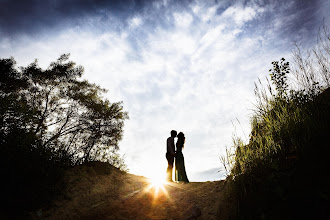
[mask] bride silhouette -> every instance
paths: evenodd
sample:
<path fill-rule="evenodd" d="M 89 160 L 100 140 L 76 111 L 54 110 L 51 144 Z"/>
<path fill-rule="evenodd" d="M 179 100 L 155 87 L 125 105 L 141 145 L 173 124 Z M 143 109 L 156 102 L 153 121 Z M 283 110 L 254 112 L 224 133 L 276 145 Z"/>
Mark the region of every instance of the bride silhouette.
<path fill-rule="evenodd" d="M 176 145 L 177 151 L 176 151 L 175 170 L 175 181 L 189 183 L 189 181 L 187 177 L 185 169 L 184 158 L 182 152 L 183 147 L 184 149 L 185 138 L 184 134 L 181 132 L 177 135 L 178 139 Z"/>

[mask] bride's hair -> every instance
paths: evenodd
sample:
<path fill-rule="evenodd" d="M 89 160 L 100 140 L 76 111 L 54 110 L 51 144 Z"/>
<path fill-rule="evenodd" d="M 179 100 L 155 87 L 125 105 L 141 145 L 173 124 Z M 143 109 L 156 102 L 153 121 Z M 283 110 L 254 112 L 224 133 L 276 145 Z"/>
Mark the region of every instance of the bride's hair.
<path fill-rule="evenodd" d="M 181 132 L 179 132 L 178 136 L 177 134 L 178 139 L 183 141 L 183 146 L 184 148 L 185 138 L 185 137 L 183 133 Z"/>

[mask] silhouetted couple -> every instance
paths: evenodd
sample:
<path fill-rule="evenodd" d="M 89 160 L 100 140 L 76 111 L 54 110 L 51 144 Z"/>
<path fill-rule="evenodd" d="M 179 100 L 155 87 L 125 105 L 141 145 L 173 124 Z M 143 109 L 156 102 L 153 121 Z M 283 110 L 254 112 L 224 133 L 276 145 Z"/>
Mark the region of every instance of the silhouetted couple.
<path fill-rule="evenodd" d="M 167 179 L 168 181 L 172 181 L 172 173 L 174 162 L 175 159 L 175 181 L 181 182 L 188 183 L 189 181 L 187 177 L 185 169 L 184 158 L 182 152 L 183 147 L 184 149 L 185 137 L 184 135 L 181 131 L 177 136 L 177 131 L 173 130 L 171 131 L 171 135 L 172 136 L 167 139 L 167 150 L 166 157 L 168 162 L 167 175 Z M 176 151 L 175 149 L 174 140 L 176 136 L 178 139 L 176 143 Z"/>

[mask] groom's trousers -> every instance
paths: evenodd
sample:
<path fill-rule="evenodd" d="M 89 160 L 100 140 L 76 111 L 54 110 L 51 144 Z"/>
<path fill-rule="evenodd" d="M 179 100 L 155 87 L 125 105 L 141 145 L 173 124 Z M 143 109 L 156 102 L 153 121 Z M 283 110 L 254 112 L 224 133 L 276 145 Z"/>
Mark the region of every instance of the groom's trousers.
<path fill-rule="evenodd" d="M 172 154 L 166 153 L 166 158 L 168 162 L 167 173 L 167 179 L 168 181 L 172 181 L 172 173 L 174 161 L 174 156 L 170 155 Z"/>

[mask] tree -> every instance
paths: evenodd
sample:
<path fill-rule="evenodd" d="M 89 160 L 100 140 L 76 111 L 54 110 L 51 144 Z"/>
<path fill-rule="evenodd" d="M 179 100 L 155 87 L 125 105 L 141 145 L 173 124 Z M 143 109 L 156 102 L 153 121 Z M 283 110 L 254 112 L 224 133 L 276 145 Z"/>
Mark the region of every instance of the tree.
<path fill-rule="evenodd" d="M 69 166 L 95 160 L 105 161 L 120 168 L 125 168 L 124 160 L 118 155 L 118 144 L 122 137 L 124 122 L 128 118 L 128 114 L 123 109 L 122 102 L 111 102 L 101 96 L 106 90 L 81 78 L 84 68 L 68 60 L 70 55 L 64 54 L 43 71 L 38 65 L 37 60 L 26 67 L 17 68 L 14 58 L 0 59 L 0 165 L 3 169 L 4 185 L 0 203 L 7 205 L 0 207 L 4 213 L 9 212 L 12 218 L 12 208 L 19 219 L 24 210 L 31 210 L 52 200 L 61 191 L 56 183 L 62 175 L 65 168 Z"/>
<path fill-rule="evenodd" d="M 98 86 L 90 83 L 86 80 L 80 80 L 84 70 L 82 66 L 76 66 L 74 62 L 68 61 L 69 55 L 64 53 L 56 62 L 51 63 L 49 67 L 45 70 L 41 69 L 36 61 L 26 67 L 21 67 L 19 70 L 15 68 L 15 61 L 13 58 L 0 60 L 1 77 L 0 82 L 1 87 L 0 91 L 1 101 L 1 129 L 2 145 L 8 145 L 6 137 L 10 134 L 12 130 L 20 130 L 24 133 L 34 137 L 31 146 L 38 148 L 45 148 L 64 153 L 74 164 L 92 160 L 105 160 L 111 156 L 111 152 L 115 152 L 119 149 L 118 144 L 122 137 L 124 122 L 128 117 L 127 112 L 123 111 L 122 102 L 109 103 L 109 100 L 102 98 L 101 94 L 107 91 Z"/>

